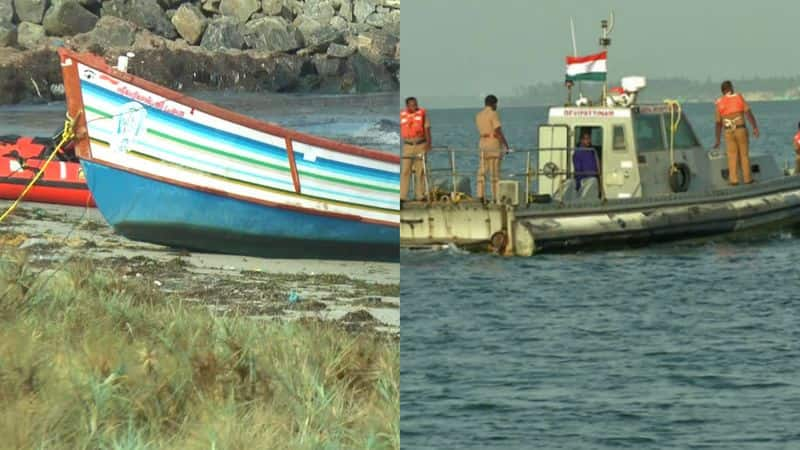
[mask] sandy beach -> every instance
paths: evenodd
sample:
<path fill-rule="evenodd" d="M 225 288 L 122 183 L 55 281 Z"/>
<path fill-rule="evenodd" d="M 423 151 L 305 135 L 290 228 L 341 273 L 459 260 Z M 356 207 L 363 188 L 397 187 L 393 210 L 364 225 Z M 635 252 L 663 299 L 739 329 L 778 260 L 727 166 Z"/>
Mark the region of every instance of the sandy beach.
<path fill-rule="evenodd" d="M 198 303 L 221 313 L 227 312 L 274 320 L 292 320 L 300 318 L 315 318 L 338 322 L 355 331 L 374 331 L 399 335 L 399 263 L 294 259 L 270 259 L 192 252 L 129 240 L 116 234 L 96 209 L 23 202 L 0 226 L 0 247 L 15 248 L 27 252 L 34 264 L 44 269 L 57 269 L 63 261 L 78 257 L 89 258 L 99 264 L 112 268 L 126 278 L 133 278 L 150 285 L 178 301 Z M 7 201 L 0 201 L 0 209 L 4 211 L 11 203 Z"/>

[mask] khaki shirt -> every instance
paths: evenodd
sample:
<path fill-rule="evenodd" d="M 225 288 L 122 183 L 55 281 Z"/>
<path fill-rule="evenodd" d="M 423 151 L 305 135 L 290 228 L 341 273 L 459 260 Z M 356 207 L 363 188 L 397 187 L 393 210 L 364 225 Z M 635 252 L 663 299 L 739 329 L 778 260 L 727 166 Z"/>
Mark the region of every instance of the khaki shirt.
<path fill-rule="evenodd" d="M 477 114 L 475 120 L 477 130 L 480 137 L 479 144 L 480 150 L 487 151 L 497 151 L 498 155 L 502 147 L 500 141 L 494 134 L 494 130 L 501 127 L 501 122 L 497 111 L 487 106 Z"/>

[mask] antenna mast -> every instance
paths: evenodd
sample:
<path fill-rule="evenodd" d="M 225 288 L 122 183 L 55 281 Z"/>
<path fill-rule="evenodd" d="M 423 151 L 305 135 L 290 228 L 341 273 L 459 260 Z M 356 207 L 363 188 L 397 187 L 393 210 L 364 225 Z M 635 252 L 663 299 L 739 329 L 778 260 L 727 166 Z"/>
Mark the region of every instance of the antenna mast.
<path fill-rule="evenodd" d="M 605 52 L 611 44 L 611 40 L 609 36 L 614 26 L 614 16 L 613 9 L 610 13 L 610 20 L 601 20 L 602 35 L 599 41 L 600 46 L 601 46 Z M 601 104 L 606 104 L 607 90 L 608 67 L 606 67 L 606 78 L 603 82 L 602 91 Z M 608 64 L 608 58 L 606 58 L 606 64 Z"/>

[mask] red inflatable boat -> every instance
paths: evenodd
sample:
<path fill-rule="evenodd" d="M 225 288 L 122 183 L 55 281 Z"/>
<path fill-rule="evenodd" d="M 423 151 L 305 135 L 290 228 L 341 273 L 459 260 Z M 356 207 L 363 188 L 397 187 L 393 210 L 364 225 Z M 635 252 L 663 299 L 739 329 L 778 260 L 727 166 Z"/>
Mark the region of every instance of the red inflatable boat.
<path fill-rule="evenodd" d="M 59 138 L 42 138 L 11 136 L 0 136 L 0 199 L 16 200 L 44 164 L 46 159 L 54 151 Z M 78 161 L 74 156 L 70 142 L 62 150 L 49 164 L 40 178 L 22 200 L 28 201 L 80 206 L 95 206 Z"/>

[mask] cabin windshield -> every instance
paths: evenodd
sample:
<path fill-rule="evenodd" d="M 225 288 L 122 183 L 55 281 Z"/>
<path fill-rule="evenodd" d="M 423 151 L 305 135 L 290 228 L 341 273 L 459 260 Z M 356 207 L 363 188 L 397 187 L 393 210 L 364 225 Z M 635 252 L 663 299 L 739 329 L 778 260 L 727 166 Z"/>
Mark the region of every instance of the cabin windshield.
<path fill-rule="evenodd" d="M 686 149 L 701 146 L 685 114 L 682 114 L 680 122 L 674 138 L 674 149 Z M 669 114 L 665 114 L 666 123 L 669 124 Z M 669 138 L 669 132 L 666 137 Z"/>
<path fill-rule="evenodd" d="M 635 131 L 637 146 L 639 151 L 656 151 L 665 149 L 664 132 L 661 114 L 640 114 L 635 121 Z"/>
<path fill-rule="evenodd" d="M 669 148 L 670 129 L 670 117 L 669 113 L 657 114 L 640 114 L 635 121 L 635 132 L 638 150 L 641 151 L 655 151 L 664 150 Z M 701 146 L 685 114 L 681 114 L 681 119 L 674 137 L 674 149 L 689 149 Z"/>

